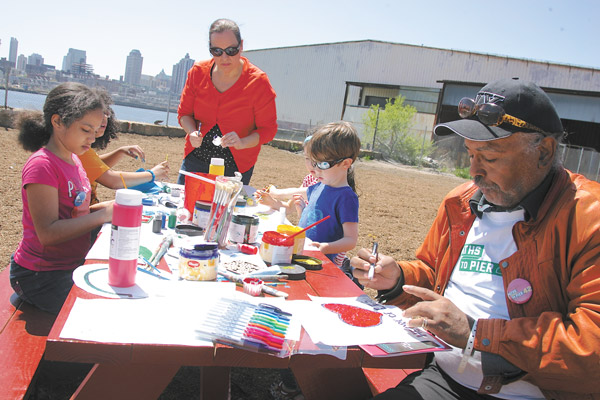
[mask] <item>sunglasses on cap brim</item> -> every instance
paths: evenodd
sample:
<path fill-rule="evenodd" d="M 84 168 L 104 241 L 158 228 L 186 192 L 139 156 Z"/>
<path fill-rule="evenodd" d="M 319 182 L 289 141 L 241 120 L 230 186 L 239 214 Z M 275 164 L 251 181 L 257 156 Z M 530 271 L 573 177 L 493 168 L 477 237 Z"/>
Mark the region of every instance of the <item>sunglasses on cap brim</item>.
<path fill-rule="evenodd" d="M 492 103 L 479 103 L 472 99 L 464 97 L 460 101 L 458 107 L 458 112 L 461 118 L 468 118 L 474 115 L 476 115 L 480 122 L 488 126 L 498 126 L 504 123 L 517 127 L 528 129 L 549 136 L 549 133 L 548 133 L 534 125 L 506 113 L 502 106 Z"/>

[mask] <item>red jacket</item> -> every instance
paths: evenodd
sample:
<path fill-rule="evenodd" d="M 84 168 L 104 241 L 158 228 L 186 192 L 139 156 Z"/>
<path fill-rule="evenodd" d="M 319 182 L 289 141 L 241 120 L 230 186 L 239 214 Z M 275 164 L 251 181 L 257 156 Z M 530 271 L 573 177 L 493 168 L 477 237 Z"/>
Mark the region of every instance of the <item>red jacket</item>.
<path fill-rule="evenodd" d="M 516 278 L 523 278 L 530 282 L 533 289 L 532 297 L 525 304 L 518 304 L 506 299 L 510 320 L 494 319 L 479 319 L 474 349 L 499 355 L 527 373 L 525 379 L 540 387 L 546 397 L 555 399 L 588 398 L 600 398 L 600 276 L 600 184 L 561 168 L 556 174 L 535 220 L 518 222 L 513 229 L 513 236 L 518 250 L 511 256 L 499 262 L 505 287 Z M 469 207 L 469 200 L 477 189 L 473 183 L 466 183 L 451 191 L 441 204 L 436 218 L 422 245 L 417 251 L 417 261 L 399 262 L 407 284 L 432 288 L 436 293 L 443 294 L 475 217 Z M 416 298 L 407 294 L 403 294 L 388 303 L 405 306 L 416 302 Z"/>
<path fill-rule="evenodd" d="M 275 99 L 276 95 L 270 84 L 266 74 L 248 61 L 245 57 L 241 57 L 244 63 L 242 74 L 234 85 L 223 93 L 218 92 L 212 82 L 210 73 L 215 60 L 196 62 L 189 71 L 178 110 L 178 118 L 188 115 L 193 117 L 200 125 L 200 130 L 203 136 L 217 123 L 224 134 L 234 131 L 242 138 L 247 136 L 253 132 L 259 132 L 260 140 L 257 146 L 240 150 L 230 148 L 235 161 L 240 172 L 246 172 L 255 165 L 262 144 L 272 140 L 277 132 L 277 123 Z M 184 157 L 194 149 L 187 136 L 186 139 Z"/>

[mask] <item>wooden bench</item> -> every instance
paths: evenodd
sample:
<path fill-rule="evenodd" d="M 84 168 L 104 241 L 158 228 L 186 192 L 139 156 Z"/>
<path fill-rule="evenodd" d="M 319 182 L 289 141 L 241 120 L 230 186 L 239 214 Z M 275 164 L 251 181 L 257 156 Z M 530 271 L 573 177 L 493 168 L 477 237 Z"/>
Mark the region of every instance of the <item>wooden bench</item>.
<path fill-rule="evenodd" d="M 363 371 L 373 395 L 374 396 L 383 392 L 390 388 L 397 386 L 405 377 L 418 369 L 390 369 L 368 368 L 363 368 Z"/>
<path fill-rule="evenodd" d="M 46 347 L 46 338 L 56 317 L 19 300 L 10 286 L 9 273 L 9 266 L 0 272 L 0 358 L 1 362 L 0 375 L 0 386 L 2 390 L 2 398 L 11 399 L 19 399 L 26 398 L 29 394 L 31 384 Z"/>

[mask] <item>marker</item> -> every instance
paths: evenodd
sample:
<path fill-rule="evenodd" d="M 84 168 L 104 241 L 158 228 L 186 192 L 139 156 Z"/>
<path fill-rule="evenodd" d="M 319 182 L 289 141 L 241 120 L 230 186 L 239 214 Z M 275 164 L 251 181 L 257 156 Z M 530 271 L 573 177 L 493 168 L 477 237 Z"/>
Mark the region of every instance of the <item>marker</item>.
<path fill-rule="evenodd" d="M 378 248 L 378 243 L 376 242 L 373 243 L 372 254 L 370 255 L 375 256 L 375 263 L 371 263 L 370 266 L 368 273 L 368 279 L 371 280 L 373 279 L 374 275 L 375 264 L 378 260 L 378 252 L 377 254 Z"/>

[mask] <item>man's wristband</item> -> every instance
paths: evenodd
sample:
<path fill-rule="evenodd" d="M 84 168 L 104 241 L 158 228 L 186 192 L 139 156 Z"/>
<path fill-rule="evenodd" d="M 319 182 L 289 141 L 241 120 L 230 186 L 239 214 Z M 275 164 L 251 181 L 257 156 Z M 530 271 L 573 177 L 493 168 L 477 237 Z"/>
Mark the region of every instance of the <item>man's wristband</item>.
<path fill-rule="evenodd" d="M 458 373 L 463 373 L 470 357 L 474 354 L 474 343 L 476 335 L 477 320 L 475 320 L 471 330 L 467 344 L 465 348 L 462 352 L 462 358 L 457 369 Z"/>
<path fill-rule="evenodd" d="M 156 178 L 156 177 L 153 171 L 149 169 L 145 171 L 149 172 L 151 174 L 152 178 L 150 182 L 154 182 Z"/>

